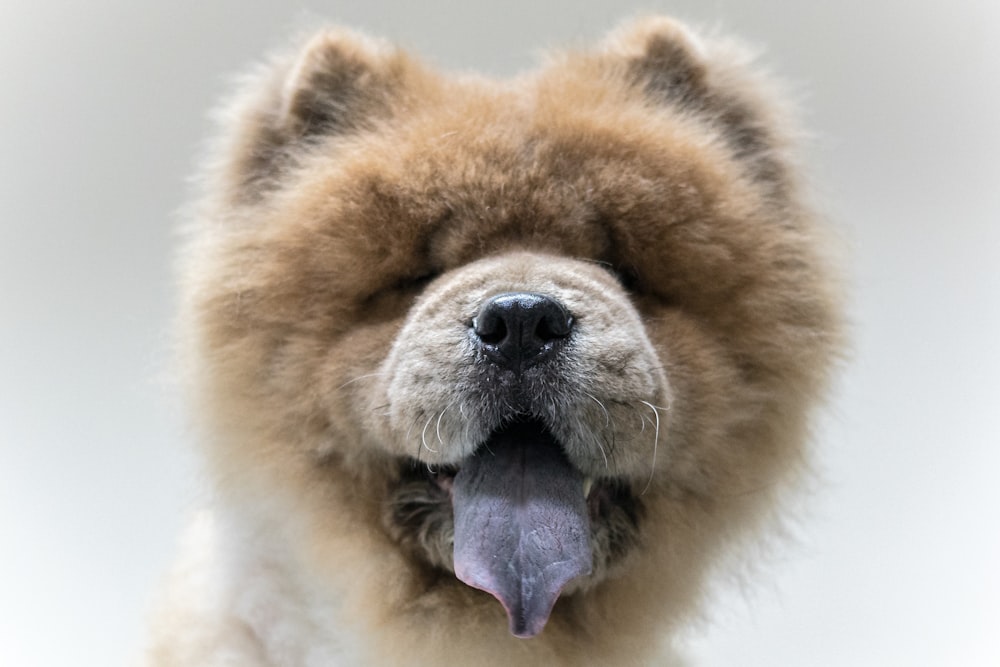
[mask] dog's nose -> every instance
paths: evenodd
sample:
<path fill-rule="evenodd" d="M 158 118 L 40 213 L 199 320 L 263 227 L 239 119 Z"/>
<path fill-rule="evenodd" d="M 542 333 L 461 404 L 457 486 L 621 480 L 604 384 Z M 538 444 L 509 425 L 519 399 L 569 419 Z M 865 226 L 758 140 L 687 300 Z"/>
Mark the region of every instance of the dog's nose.
<path fill-rule="evenodd" d="M 499 294 L 489 299 L 483 304 L 472 322 L 472 331 L 485 354 L 496 363 L 516 371 L 520 371 L 545 359 L 569 337 L 573 326 L 573 318 L 563 305 L 553 298 L 542 294 L 523 292 Z"/>

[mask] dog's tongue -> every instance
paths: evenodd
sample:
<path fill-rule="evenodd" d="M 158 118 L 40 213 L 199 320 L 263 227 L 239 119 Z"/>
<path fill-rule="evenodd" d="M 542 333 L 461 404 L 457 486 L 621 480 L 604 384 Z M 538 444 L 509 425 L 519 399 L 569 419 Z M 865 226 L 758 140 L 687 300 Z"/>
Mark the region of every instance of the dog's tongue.
<path fill-rule="evenodd" d="M 497 434 L 461 467 L 453 483 L 454 527 L 454 560 L 456 576 L 470 586 L 490 593 L 502 603 L 509 616 L 511 633 L 522 638 L 535 636 L 542 630 L 564 585 L 573 579 L 591 572 L 592 557 L 589 539 L 589 520 L 581 475 L 569 462 L 556 442 L 539 427 L 531 424 L 518 424 Z"/>

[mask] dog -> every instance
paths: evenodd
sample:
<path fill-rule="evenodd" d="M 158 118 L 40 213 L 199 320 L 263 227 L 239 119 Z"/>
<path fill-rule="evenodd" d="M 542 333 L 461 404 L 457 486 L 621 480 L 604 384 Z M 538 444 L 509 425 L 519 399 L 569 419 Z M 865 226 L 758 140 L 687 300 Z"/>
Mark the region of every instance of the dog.
<path fill-rule="evenodd" d="M 221 136 L 207 161 L 181 260 L 180 364 L 213 493 L 187 536 L 152 623 L 150 665 L 648 665 L 670 659 L 672 637 L 696 611 L 719 560 L 767 526 L 780 500 L 806 467 L 810 419 L 827 388 L 842 340 L 840 297 L 822 226 L 805 198 L 791 150 L 794 135 L 772 85 L 731 42 L 697 36 L 672 19 L 654 17 L 626 23 L 593 49 L 552 55 L 538 70 L 506 81 L 437 73 L 386 42 L 338 28 L 327 29 L 250 75 L 220 121 Z"/>

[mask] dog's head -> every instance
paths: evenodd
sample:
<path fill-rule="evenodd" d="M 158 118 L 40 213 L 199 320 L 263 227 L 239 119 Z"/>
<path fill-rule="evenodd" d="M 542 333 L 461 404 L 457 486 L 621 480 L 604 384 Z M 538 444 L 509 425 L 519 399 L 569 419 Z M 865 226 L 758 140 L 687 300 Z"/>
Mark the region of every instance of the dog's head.
<path fill-rule="evenodd" d="M 295 57 L 266 70 L 237 105 L 197 228 L 186 275 L 195 383 L 212 432 L 210 452 L 219 483 L 244 497 L 265 493 L 284 497 L 315 543 L 335 544 L 323 553 L 370 552 L 372 559 L 393 558 L 413 581 L 411 597 L 480 587 L 505 605 L 515 635 L 540 633 L 557 598 L 612 604 L 611 581 L 662 610 L 686 605 L 719 540 L 742 531 L 799 457 L 809 408 L 822 390 L 837 338 L 837 312 L 827 273 L 816 252 L 814 223 L 800 203 L 774 115 L 726 49 L 697 45 L 672 22 L 651 19 L 617 33 L 595 52 L 561 56 L 537 73 L 504 83 L 438 76 L 386 45 L 340 31 L 323 33 Z M 455 592 L 454 610 L 477 598 Z M 620 623 L 646 623 L 623 611 Z"/>

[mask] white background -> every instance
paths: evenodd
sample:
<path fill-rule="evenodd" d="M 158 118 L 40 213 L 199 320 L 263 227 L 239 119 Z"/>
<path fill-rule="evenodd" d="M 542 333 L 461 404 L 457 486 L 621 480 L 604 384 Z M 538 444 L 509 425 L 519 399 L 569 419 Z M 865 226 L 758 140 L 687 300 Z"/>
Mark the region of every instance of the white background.
<path fill-rule="evenodd" d="M 3 0 L 0 9 L 0 659 L 3 665 L 124 665 L 139 649 L 149 592 L 172 556 L 177 534 L 199 492 L 183 416 L 167 377 L 174 211 L 184 202 L 187 176 L 209 128 L 205 115 L 232 74 L 317 16 L 394 38 L 440 66 L 507 75 L 534 64 L 539 48 L 591 41 L 627 15 L 652 8 L 728 30 L 766 47 L 765 62 L 793 83 L 816 141 L 805 152 L 826 209 L 848 242 L 854 352 L 817 442 L 823 479 L 792 530 L 795 540 L 772 557 L 746 595 L 734 589 L 718 594 L 711 621 L 690 634 L 689 652 L 695 665 L 1000 665 L 1000 121 L 1000 4 L 996 0 L 788 2 L 731 0 L 628 3 L 530 0 L 331 3 L 176 0 L 172 2 Z"/>

